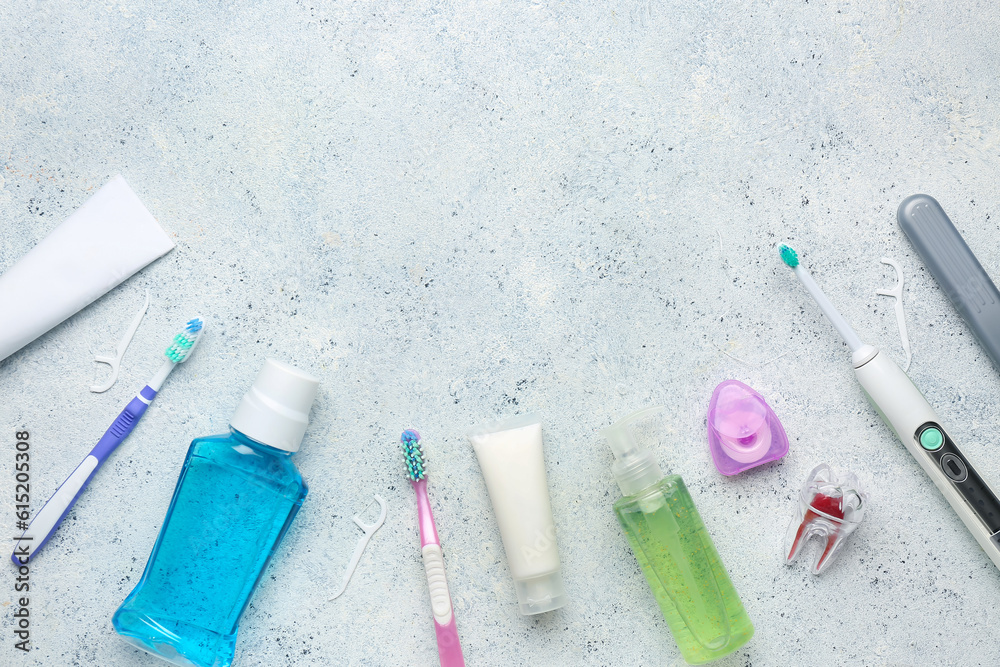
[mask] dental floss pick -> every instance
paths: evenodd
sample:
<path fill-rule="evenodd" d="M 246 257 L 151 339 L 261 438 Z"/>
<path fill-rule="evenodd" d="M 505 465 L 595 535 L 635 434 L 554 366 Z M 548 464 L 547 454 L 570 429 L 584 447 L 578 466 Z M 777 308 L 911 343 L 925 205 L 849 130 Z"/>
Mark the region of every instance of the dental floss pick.
<path fill-rule="evenodd" d="M 382 497 L 376 494 L 374 498 L 380 506 L 380 513 L 379 517 L 374 524 L 365 524 L 361 519 L 360 515 L 354 517 L 355 524 L 365 532 L 358 542 L 351 560 L 347 567 L 341 586 L 335 594 L 328 601 L 332 601 L 344 593 L 363 554 L 368 543 L 373 535 L 383 524 L 386 518 L 387 513 L 386 502 Z"/>
<path fill-rule="evenodd" d="M 118 344 L 115 357 L 111 357 L 96 355 L 95 362 L 109 365 L 112 370 L 112 374 L 109 380 L 103 385 L 95 385 L 91 386 L 90 391 L 96 393 L 102 393 L 110 389 L 116 383 L 120 369 L 120 364 L 129 345 L 148 308 L 150 297 L 148 288 L 146 291 L 145 303 L 136 315 L 127 331 Z"/>
<path fill-rule="evenodd" d="M 892 289 L 877 289 L 876 294 L 887 296 L 891 296 L 895 298 L 894 306 L 898 327 L 900 334 L 902 346 L 906 356 L 906 361 L 903 368 L 904 372 L 908 371 L 912 356 L 905 321 L 905 317 L 903 303 L 903 273 L 899 264 L 891 258 L 883 257 L 880 261 L 884 264 L 890 265 L 895 269 L 897 278 L 897 284 Z"/>

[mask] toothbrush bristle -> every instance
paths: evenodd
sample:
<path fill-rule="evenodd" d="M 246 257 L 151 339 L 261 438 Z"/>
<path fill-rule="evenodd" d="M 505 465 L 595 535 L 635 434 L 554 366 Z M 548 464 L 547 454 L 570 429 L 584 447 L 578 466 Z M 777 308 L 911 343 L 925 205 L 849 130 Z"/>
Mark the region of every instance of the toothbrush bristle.
<path fill-rule="evenodd" d="M 425 478 L 424 462 L 419 433 L 411 429 L 407 429 L 401 436 L 401 445 L 407 469 L 407 475 L 410 480 L 415 482 Z"/>
<path fill-rule="evenodd" d="M 197 342 L 204 325 L 203 321 L 199 318 L 193 318 L 187 322 L 183 330 L 175 335 L 170 346 L 165 351 L 165 356 L 171 361 L 175 363 L 182 363 L 189 357 L 192 350 Z"/>
<path fill-rule="evenodd" d="M 790 268 L 796 268 L 799 264 L 799 260 L 796 251 L 789 246 L 784 244 L 779 247 L 779 251 L 781 258 Z"/>

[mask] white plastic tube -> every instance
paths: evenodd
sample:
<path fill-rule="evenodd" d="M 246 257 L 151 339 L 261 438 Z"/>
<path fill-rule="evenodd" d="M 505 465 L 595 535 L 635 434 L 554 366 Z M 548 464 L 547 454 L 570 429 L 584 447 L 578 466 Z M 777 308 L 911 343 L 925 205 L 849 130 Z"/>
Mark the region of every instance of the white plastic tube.
<path fill-rule="evenodd" d="M 0 277 L 0 361 L 91 303 L 151 262 L 171 250 L 175 246 L 119 174 L 113 178 Z"/>
<path fill-rule="evenodd" d="M 537 614 L 562 607 L 567 601 L 560 571 L 560 565 L 543 458 L 541 423 L 537 416 L 528 415 L 474 430 L 468 436 L 476 452 L 498 523 L 515 587 L 521 613 L 525 615 Z"/>

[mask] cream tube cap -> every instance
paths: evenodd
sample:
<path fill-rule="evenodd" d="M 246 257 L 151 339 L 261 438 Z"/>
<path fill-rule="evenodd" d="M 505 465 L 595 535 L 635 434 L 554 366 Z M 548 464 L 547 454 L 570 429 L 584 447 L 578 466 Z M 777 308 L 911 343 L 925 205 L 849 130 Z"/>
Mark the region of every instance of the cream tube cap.
<path fill-rule="evenodd" d="M 288 364 L 268 358 L 249 391 L 244 396 L 230 422 L 231 427 L 250 438 L 265 445 L 291 452 L 298 451 L 308 423 L 308 416 L 318 388 L 318 379 Z"/>
<path fill-rule="evenodd" d="M 524 615 L 533 615 L 558 609 L 567 603 L 568 597 L 565 591 L 560 571 L 555 572 L 524 580 L 515 580 L 515 588 L 519 604 L 519 610 Z"/>

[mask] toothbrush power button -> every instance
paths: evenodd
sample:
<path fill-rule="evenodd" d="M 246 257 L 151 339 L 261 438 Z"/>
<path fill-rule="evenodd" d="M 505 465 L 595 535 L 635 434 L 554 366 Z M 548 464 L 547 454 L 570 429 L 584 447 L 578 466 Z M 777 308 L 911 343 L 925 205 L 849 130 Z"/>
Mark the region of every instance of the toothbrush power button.
<path fill-rule="evenodd" d="M 944 438 L 942 432 L 934 426 L 930 426 L 922 431 L 919 435 L 919 442 L 924 449 L 930 451 L 934 451 L 941 448 L 944 442 Z"/>

